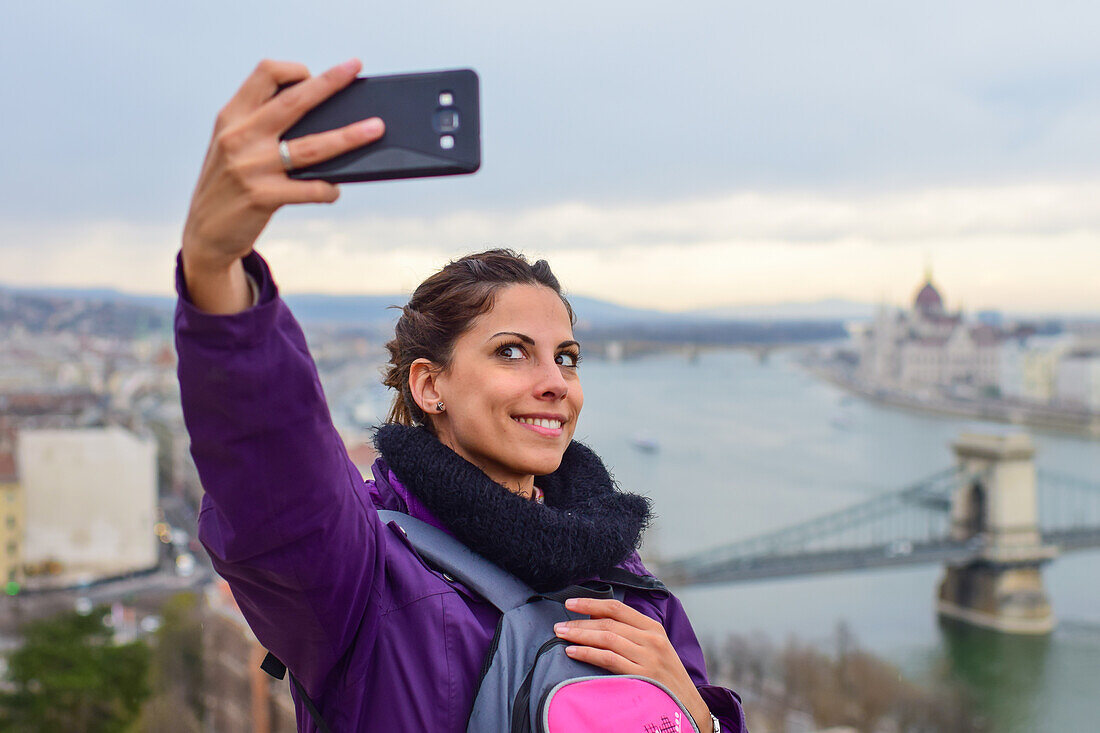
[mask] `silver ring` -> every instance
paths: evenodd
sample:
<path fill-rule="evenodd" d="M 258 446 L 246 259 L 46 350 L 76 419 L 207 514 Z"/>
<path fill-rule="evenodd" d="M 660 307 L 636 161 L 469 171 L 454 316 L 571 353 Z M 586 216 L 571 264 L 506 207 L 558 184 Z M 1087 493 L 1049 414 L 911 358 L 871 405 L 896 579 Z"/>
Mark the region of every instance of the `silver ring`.
<path fill-rule="evenodd" d="M 287 172 L 291 171 L 294 167 L 291 158 L 288 142 L 284 140 L 279 142 L 278 151 L 282 165 Z"/>

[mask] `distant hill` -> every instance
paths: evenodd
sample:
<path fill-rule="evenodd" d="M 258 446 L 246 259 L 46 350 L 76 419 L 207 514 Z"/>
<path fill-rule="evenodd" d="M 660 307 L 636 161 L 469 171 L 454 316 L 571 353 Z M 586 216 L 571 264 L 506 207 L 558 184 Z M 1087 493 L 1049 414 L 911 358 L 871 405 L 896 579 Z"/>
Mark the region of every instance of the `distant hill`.
<path fill-rule="evenodd" d="M 762 345 L 816 342 L 847 338 L 846 323 L 873 318 L 875 305 L 837 299 L 810 302 L 738 306 L 677 312 L 635 308 L 585 296 L 572 296 L 570 300 L 577 315 L 577 334 L 589 344 L 623 341 L 639 344 Z M 70 332 L 130 338 L 154 332 L 167 334 L 171 329 L 174 297 L 132 295 L 111 289 L 45 288 L 6 288 L 0 285 L 0 331 L 13 327 L 44 333 Z M 401 310 L 389 307 L 405 303 L 407 295 L 352 295 L 290 294 L 284 298 L 306 329 L 337 327 L 389 338 Z M 1092 333 L 1100 329 L 1100 324 L 1094 316 L 1079 320 L 1078 329 Z M 1048 318 L 1040 332 L 1061 332 L 1064 318 Z"/>
<path fill-rule="evenodd" d="M 672 322 L 681 318 L 682 314 L 656 310 L 635 308 L 584 296 L 566 294 L 577 316 L 578 326 L 583 327 L 587 325 L 610 326 L 648 322 Z"/>
<path fill-rule="evenodd" d="M 876 306 L 872 304 L 841 299 L 825 299 L 816 301 L 734 306 L 691 311 L 693 315 L 708 318 L 743 320 L 796 320 L 801 321 L 834 320 L 848 321 L 857 320 L 868 320 L 874 317 Z"/>
<path fill-rule="evenodd" d="M 401 312 L 388 306 L 405 304 L 408 296 L 402 294 L 368 295 L 288 294 L 283 297 L 300 321 L 311 323 L 354 324 L 372 324 L 395 321 Z M 584 296 L 571 296 L 569 300 L 581 321 L 601 326 L 660 321 L 682 320 L 686 315 L 655 310 L 635 308 Z M 175 297 L 137 295 L 106 288 L 40 288 L 10 287 L 0 284 L 0 292 L 38 297 L 103 302 L 124 302 L 169 310 L 175 307 Z"/>
<path fill-rule="evenodd" d="M 173 308 L 175 303 L 175 297 L 134 294 L 121 292 L 117 290 L 108 288 L 75 288 L 53 287 L 23 287 L 7 286 L 0 282 L 0 292 L 16 295 L 23 295 L 51 299 L 49 298 L 106 302 L 116 302 L 121 301 L 133 304 L 143 305 L 165 309 Z"/>
<path fill-rule="evenodd" d="M 676 312 L 631 307 L 576 294 L 569 299 L 577 315 L 579 332 L 609 338 L 637 336 L 662 340 L 674 339 L 679 334 L 693 340 L 708 334 L 756 334 L 766 342 L 782 334 L 835 333 L 842 321 L 870 317 L 873 306 L 839 300 L 760 306 L 745 306 Z M 75 327 L 88 332 L 120 333 L 159 327 L 169 328 L 174 297 L 135 295 L 104 288 L 11 288 L 0 286 L 0 325 L 18 323 L 34 330 Z M 391 330 L 401 310 L 389 307 L 405 303 L 407 295 L 366 295 L 289 294 L 284 297 L 298 319 L 305 325 L 351 326 L 380 331 Z M 779 331 L 740 327 L 734 324 L 764 324 L 784 321 Z M 827 327 L 825 331 L 809 325 L 815 322 Z"/>
<path fill-rule="evenodd" d="M 395 323 L 401 313 L 400 308 L 388 308 L 393 305 L 402 305 L 407 302 L 407 295 L 349 296 L 314 294 L 290 294 L 283 297 L 297 319 L 303 323 L 314 324 L 357 325 L 372 326 Z"/>
<path fill-rule="evenodd" d="M 865 320 L 873 318 L 878 305 L 838 298 L 766 304 L 735 305 L 676 312 L 631 307 L 600 299 L 578 295 L 568 295 L 581 324 L 587 322 L 595 327 L 640 323 L 661 323 L 694 322 L 702 320 L 743 321 L 777 320 L 806 321 L 840 321 Z M 346 324 L 391 322 L 398 315 L 396 310 L 386 311 L 387 306 L 405 303 L 408 296 L 403 294 L 365 295 L 292 294 L 284 296 L 299 319 L 305 322 L 326 322 Z M 79 288 L 11 287 L 0 283 L 0 292 L 56 298 L 67 298 L 109 302 L 120 301 L 167 309 L 174 308 L 176 298 L 169 296 L 136 295 L 107 288 Z M 1098 313 L 1060 314 L 1013 313 L 1005 311 L 1003 317 L 1030 320 L 1054 320 L 1073 319 L 1095 323 Z"/>
<path fill-rule="evenodd" d="M 171 312 L 164 302 L 153 305 L 141 300 L 121 297 L 107 297 L 102 293 L 95 296 L 82 296 L 49 291 L 45 294 L 22 290 L 8 290 L 0 288 L 0 333 L 9 328 L 24 329 L 32 333 L 70 333 L 130 339 L 152 333 L 167 333 L 172 325 Z"/>

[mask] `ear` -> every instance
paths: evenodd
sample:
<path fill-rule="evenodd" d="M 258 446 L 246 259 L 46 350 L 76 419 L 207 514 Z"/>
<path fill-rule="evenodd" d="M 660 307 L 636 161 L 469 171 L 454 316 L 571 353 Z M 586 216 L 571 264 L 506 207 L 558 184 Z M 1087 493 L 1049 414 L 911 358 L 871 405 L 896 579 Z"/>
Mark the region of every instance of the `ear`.
<path fill-rule="evenodd" d="M 409 386 L 413 399 L 423 412 L 428 415 L 436 414 L 440 411 L 436 407 L 437 403 L 442 400 L 442 396 L 438 390 L 437 379 L 439 372 L 438 368 L 429 360 L 424 358 L 418 358 L 410 365 Z"/>

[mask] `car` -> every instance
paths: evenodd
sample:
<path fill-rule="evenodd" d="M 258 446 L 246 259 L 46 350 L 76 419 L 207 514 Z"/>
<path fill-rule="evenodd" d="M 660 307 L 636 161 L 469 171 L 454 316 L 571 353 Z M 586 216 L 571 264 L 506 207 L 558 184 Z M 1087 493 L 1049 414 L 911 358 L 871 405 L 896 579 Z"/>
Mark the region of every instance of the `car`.
<path fill-rule="evenodd" d="M 897 540 L 892 542 L 887 546 L 886 553 L 887 557 L 902 557 L 910 555 L 913 550 L 913 546 L 911 542 L 904 540 Z"/>
<path fill-rule="evenodd" d="M 193 555 L 189 553 L 181 553 L 176 559 L 176 571 L 178 576 L 183 577 L 189 577 L 194 574 L 196 563 Z"/>

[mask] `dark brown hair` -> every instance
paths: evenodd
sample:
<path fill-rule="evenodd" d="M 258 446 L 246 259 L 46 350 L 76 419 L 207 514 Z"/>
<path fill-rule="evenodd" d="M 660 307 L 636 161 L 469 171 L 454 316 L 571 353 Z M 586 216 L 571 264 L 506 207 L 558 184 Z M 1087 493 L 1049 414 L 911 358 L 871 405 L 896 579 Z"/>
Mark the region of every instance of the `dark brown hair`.
<path fill-rule="evenodd" d="M 384 372 L 383 383 L 397 391 L 386 422 L 407 425 L 424 424 L 431 429 L 431 424 L 413 398 L 409 386 L 410 366 L 417 358 L 426 358 L 443 371 L 449 366 L 455 342 L 470 326 L 477 317 L 491 310 L 497 292 L 508 286 L 518 284 L 542 285 L 554 291 L 565 305 L 572 325 L 576 324 L 576 317 L 548 263 L 543 259 L 531 264 L 524 256 L 509 249 L 492 249 L 453 260 L 418 286 L 403 311 L 395 329 L 395 336 L 386 346 L 390 354 L 390 361 Z"/>

